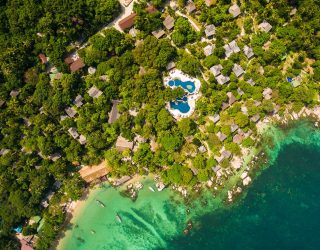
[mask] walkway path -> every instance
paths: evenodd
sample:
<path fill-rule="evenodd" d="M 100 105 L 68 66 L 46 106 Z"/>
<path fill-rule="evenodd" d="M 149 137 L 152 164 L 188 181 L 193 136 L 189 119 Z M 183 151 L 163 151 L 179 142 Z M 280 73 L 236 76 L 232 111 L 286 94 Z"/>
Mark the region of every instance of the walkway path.
<path fill-rule="evenodd" d="M 197 25 L 190 17 L 186 15 L 181 13 L 180 11 L 176 11 L 176 14 L 183 17 L 187 18 L 190 23 L 194 28 L 198 33 L 200 30 L 200 29 Z"/>

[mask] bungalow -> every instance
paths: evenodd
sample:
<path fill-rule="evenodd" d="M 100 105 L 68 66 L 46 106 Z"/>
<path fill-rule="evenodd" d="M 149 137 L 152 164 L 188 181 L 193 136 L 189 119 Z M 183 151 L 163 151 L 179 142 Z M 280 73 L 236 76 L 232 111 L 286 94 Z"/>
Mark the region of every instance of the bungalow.
<path fill-rule="evenodd" d="M 132 37 L 136 37 L 138 30 L 133 27 L 133 29 L 132 27 L 129 31 L 129 33 Z"/>
<path fill-rule="evenodd" d="M 230 81 L 230 78 L 226 76 L 223 76 L 221 73 L 220 75 L 216 77 L 217 82 L 221 85 L 222 85 Z"/>
<path fill-rule="evenodd" d="M 69 107 L 65 109 L 65 111 L 70 118 L 74 118 L 77 113 L 77 112 L 73 107 Z"/>
<path fill-rule="evenodd" d="M 93 98 L 97 98 L 103 94 L 104 93 L 97 88 L 98 87 L 92 86 L 88 91 L 89 96 Z"/>
<path fill-rule="evenodd" d="M 111 172 L 111 168 L 106 164 L 106 161 L 102 161 L 99 165 L 89 166 L 82 167 L 79 171 L 80 176 L 88 183 L 89 183 L 97 179 L 107 175 L 107 174 Z"/>
<path fill-rule="evenodd" d="M 20 92 L 20 90 L 16 89 L 17 90 L 13 90 L 10 92 L 10 96 L 14 98 L 18 96 Z"/>
<path fill-rule="evenodd" d="M 96 72 L 96 68 L 91 66 L 88 68 L 88 73 L 91 75 L 95 73 Z"/>
<path fill-rule="evenodd" d="M 59 153 L 55 153 L 50 155 L 49 154 L 48 159 L 53 161 L 54 161 L 54 162 L 61 158 L 61 155 Z"/>
<path fill-rule="evenodd" d="M 152 34 L 153 35 L 158 39 L 160 39 L 163 35 L 164 37 L 165 33 L 163 29 L 160 29 L 153 31 Z"/>
<path fill-rule="evenodd" d="M 82 59 L 80 58 L 77 59 L 73 62 L 70 64 L 70 70 L 71 72 L 75 72 L 79 70 L 85 66 L 85 65 Z"/>
<path fill-rule="evenodd" d="M 76 128 L 72 127 L 68 129 L 69 134 L 75 139 L 76 139 L 80 136 L 79 135 L 77 131 Z"/>
<path fill-rule="evenodd" d="M 47 56 L 46 58 L 45 54 L 41 53 L 38 55 L 38 57 L 42 64 L 46 64 L 48 61 Z"/>
<path fill-rule="evenodd" d="M 255 83 L 251 77 L 248 81 L 247 79 L 247 83 L 248 83 L 252 86 L 256 85 L 255 84 Z"/>
<path fill-rule="evenodd" d="M 227 150 L 223 150 L 221 153 L 221 155 L 225 158 L 223 159 L 227 159 L 230 158 L 231 154 L 231 152 Z"/>
<path fill-rule="evenodd" d="M 240 144 L 242 141 L 244 139 L 242 135 L 238 134 L 237 134 L 233 136 L 233 142 L 237 144 Z"/>
<path fill-rule="evenodd" d="M 169 4 L 169 6 L 170 6 L 172 10 L 176 10 L 177 8 L 177 2 L 173 0 L 171 0 Z"/>
<path fill-rule="evenodd" d="M 222 111 L 226 110 L 229 106 L 229 104 L 225 102 L 222 103 L 222 109 L 221 107 Z"/>
<path fill-rule="evenodd" d="M 207 7 L 209 7 L 215 3 L 217 1 L 215 0 L 205 0 L 205 3 Z"/>
<path fill-rule="evenodd" d="M 236 76 L 236 77 L 240 77 L 244 72 L 243 68 L 238 64 L 234 64 L 234 65 L 233 69 L 232 69 Z"/>
<path fill-rule="evenodd" d="M 221 142 L 222 142 L 228 137 L 226 135 L 219 131 L 216 135 Z"/>
<path fill-rule="evenodd" d="M 209 116 L 209 119 L 215 123 L 217 123 L 220 119 L 220 118 L 219 114 L 214 114 L 214 116 Z"/>
<path fill-rule="evenodd" d="M 229 11 L 230 14 L 235 18 L 241 14 L 241 12 L 240 7 L 236 4 L 235 4 L 231 6 L 228 11 Z"/>
<path fill-rule="evenodd" d="M 261 102 L 256 100 L 255 99 L 254 104 L 256 107 L 257 107 L 261 105 Z"/>
<path fill-rule="evenodd" d="M 214 167 L 212 167 L 212 170 L 216 173 L 222 168 L 218 165 Z"/>
<path fill-rule="evenodd" d="M 207 150 L 205 146 L 201 145 L 198 149 L 200 153 L 205 153 Z"/>
<path fill-rule="evenodd" d="M 230 107 L 236 100 L 236 99 L 232 92 L 228 92 L 227 94 L 228 98 L 228 103 Z"/>
<path fill-rule="evenodd" d="M 83 97 L 81 95 L 77 95 L 73 103 L 79 108 L 80 107 L 84 104 L 83 103 L 82 100 L 83 102 Z"/>
<path fill-rule="evenodd" d="M 249 59 L 254 56 L 254 53 L 252 48 L 246 45 L 245 45 L 243 49 L 244 53 L 248 59 Z"/>
<path fill-rule="evenodd" d="M 259 27 L 261 31 L 268 32 L 272 29 L 272 25 L 266 21 L 264 21 L 257 27 Z"/>
<path fill-rule="evenodd" d="M 174 68 L 176 67 L 174 66 L 176 66 L 174 62 L 170 61 L 172 62 L 169 62 L 166 68 L 168 71 Z"/>
<path fill-rule="evenodd" d="M 193 175 L 196 175 L 194 176 L 198 175 L 198 171 L 195 167 L 191 166 L 190 168 L 193 173 Z"/>
<path fill-rule="evenodd" d="M 218 162 L 216 163 L 220 163 L 224 158 L 224 157 L 221 153 L 220 156 L 214 156 L 214 159 Z"/>
<path fill-rule="evenodd" d="M 232 53 L 236 53 L 240 52 L 240 49 L 237 44 L 235 40 L 231 41 L 230 43 L 223 46 L 225 50 L 225 53 L 226 57 L 229 57 Z"/>
<path fill-rule="evenodd" d="M 205 28 L 205 33 L 208 38 L 212 37 L 215 33 L 215 25 L 213 24 L 209 24 L 211 25 L 207 25 Z"/>
<path fill-rule="evenodd" d="M 196 7 L 193 1 L 189 1 L 189 2 L 186 7 L 187 13 L 190 14 L 196 10 Z"/>
<path fill-rule="evenodd" d="M 85 145 L 87 142 L 87 140 L 85 136 L 81 134 L 82 135 L 80 135 L 78 140 L 81 145 Z"/>
<path fill-rule="evenodd" d="M 49 206 L 49 202 L 55 193 L 53 191 L 49 191 L 42 200 L 41 203 L 41 205 L 45 208 Z"/>
<path fill-rule="evenodd" d="M 238 87 L 237 91 L 240 96 L 243 96 L 241 95 L 245 94 L 243 90 L 242 90 Z"/>
<path fill-rule="evenodd" d="M 166 29 L 171 30 L 174 26 L 175 19 L 169 15 L 168 15 L 163 22 L 163 26 L 164 25 Z"/>
<path fill-rule="evenodd" d="M 215 46 L 213 45 L 206 45 L 208 46 L 204 47 L 203 51 L 204 51 L 205 56 L 208 56 L 212 54 L 214 50 Z"/>
<path fill-rule="evenodd" d="M 124 30 L 125 30 L 132 27 L 134 24 L 134 20 L 137 14 L 135 13 L 131 13 L 130 15 L 121 20 L 120 20 L 118 24 L 121 29 Z"/>
<path fill-rule="evenodd" d="M 241 106 L 241 112 L 246 115 L 248 114 L 248 108 L 245 106 Z"/>
<path fill-rule="evenodd" d="M 117 105 L 122 102 L 119 100 L 112 100 L 113 105 L 111 110 L 108 115 L 109 115 L 108 123 L 111 124 L 115 122 L 120 116 L 119 111 L 118 113 Z"/>
<path fill-rule="evenodd" d="M 0 100 L 0 107 L 2 107 L 5 103 L 5 101 L 1 99 Z"/>
<path fill-rule="evenodd" d="M 265 90 L 264 88 L 263 95 L 266 100 L 270 100 L 272 97 L 272 89 L 270 88 L 266 88 Z"/>
<path fill-rule="evenodd" d="M 210 68 L 210 70 L 215 77 L 219 75 L 221 72 L 221 71 L 223 68 L 221 64 L 217 64 L 219 65 L 215 65 Z"/>
<path fill-rule="evenodd" d="M 233 124 L 230 126 L 231 132 L 232 133 L 233 133 L 238 130 L 239 126 L 237 124 Z"/>
<path fill-rule="evenodd" d="M 127 149 L 128 149 L 132 150 L 133 146 L 133 142 L 129 141 L 120 135 L 117 139 L 116 143 L 116 147 L 119 151 L 123 151 Z"/>
<path fill-rule="evenodd" d="M 252 116 L 250 120 L 255 123 L 257 123 L 260 119 L 260 115 L 258 114 L 254 114 L 256 115 Z"/>

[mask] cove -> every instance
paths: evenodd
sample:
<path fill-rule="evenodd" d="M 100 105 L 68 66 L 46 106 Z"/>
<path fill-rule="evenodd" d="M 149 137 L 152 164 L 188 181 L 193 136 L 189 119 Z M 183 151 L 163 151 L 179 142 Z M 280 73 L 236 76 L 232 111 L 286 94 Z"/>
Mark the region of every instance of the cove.
<path fill-rule="evenodd" d="M 225 203 L 223 197 L 215 197 L 209 192 L 203 192 L 201 196 L 195 199 L 189 204 L 185 205 L 179 197 L 169 189 L 159 192 L 151 193 L 147 186 L 153 186 L 153 181 L 147 178 L 143 182 L 145 186 L 134 203 L 130 200 L 121 196 L 118 191 L 106 185 L 91 192 L 83 207 L 76 213 L 57 249 L 318 249 L 320 244 L 318 233 L 320 229 L 320 190 L 318 186 L 320 182 L 320 133 L 309 121 L 300 121 L 284 129 L 276 127 L 270 127 L 266 132 L 266 137 L 262 146 L 269 157 L 267 164 L 260 166 L 253 179 L 253 183 L 231 204 Z M 193 228 L 190 234 L 184 236 L 182 232 L 189 218 L 193 220 Z M 107 205 L 104 209 L 96 204 L 95 199 L 99 199 Z M 116 212 L 120 215 L 123 221 L 120 225 L 115 217 Z M 185 212 L 190 207 L 190 213 Z"/>

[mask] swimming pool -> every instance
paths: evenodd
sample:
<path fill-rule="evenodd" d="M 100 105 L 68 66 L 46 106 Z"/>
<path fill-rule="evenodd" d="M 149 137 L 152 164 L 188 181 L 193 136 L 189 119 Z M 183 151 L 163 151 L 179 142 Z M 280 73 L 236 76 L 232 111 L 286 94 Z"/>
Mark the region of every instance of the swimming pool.
<path fill-rule="evenodd" d="M 190 111 L 190 107 L 188 103 L 188 98 L 185 96 L 181 98 L 178 98 L 174 101 L 170 101 L 170 108 L 179 110 L 180 112 L 184 114 L 189 112 Z"/>
<path fill-rule="evenodd" d="M 177 87 L 181 87 L 186 91 L 190 93 L 194 93 L 196 88 L 195 83 L 192 81 L 182 81 L 179 79 L 173 79 L 175 80 L 170 80 L 168 83 L 170 87 L 172 87 L 176 86 Z"/>

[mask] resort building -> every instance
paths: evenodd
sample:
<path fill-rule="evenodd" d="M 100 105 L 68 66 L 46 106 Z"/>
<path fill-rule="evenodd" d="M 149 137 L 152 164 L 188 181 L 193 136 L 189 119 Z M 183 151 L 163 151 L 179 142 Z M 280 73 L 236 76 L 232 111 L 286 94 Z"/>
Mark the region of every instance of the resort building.
<path fill-rule="evenodd" d="M 236 124 L 232 124 L 230 127 L 231 133 L 233 133 L 238 130 L 239 126 Z"/>
<path fill-rule="evenodd" d="M 205 56 L 208 56 L 212 54 L 215 48 L 215 46 L 213 45 L 206 45 L 208 46 L 204 47 L 203 51 L 204 51 Z"/>
<path fill-rule="evenodd" d="M 82 59 L 80 58 L 77 59 L 70 64 L 70 70 L 71 72 L 75 72 L 79 70 L 84 67 L 85 67 L 85 65 Z"/>
<path fill-rule="evenodd" d="M 80 135 L 78 140 L 81 145 L 85 145 L 87 142 L 87 140 L 85 136 L 84 135 Z"/>
<path fill-rule="evenodd" d="M 228 11 L 229 11 L 230 14 L 235 18 L 241 14 L 241 12 L 240 7 L 236 4 L 235 4 L 231 6 Z"/>
<path fill-rule="evenodd" d="M 190 14 L 196 10 L 196 7 L 193 1 L 189 1 L 185 8 L 186 8 L 187 13 Z"/>
<path fill-rule="evenodd" d="M 221 64 L 217 64 L 219 65 L 215 65 L 210 68 L 211 73 L 216 77 L 217 76 L 221 73 L 221 71 L 223 68 Z"/>
<path fill-rule="evenodd" d="M 233 53 L 237 53 L 240 52 L 240 49 L 237 44 L 235 40 L 232 41 L 228 44 L 224 45 L 223 47 L 225 50 L 225 54 L 227 58 Z"/>
<path fill-rule="evenodd" d="M 228 137 L 226 135 L 219 131 L 216 135 L 221 142 L 222 142 Z"/>
<path fill-rule="evenodd" d="M 115 122 L 120 116 L 119 111 L 118 113 L 117 105 L 122 102 L 119 100 L 112 100 L 112 104 L 113 104 L 112 108 L 108 115 L 109 115 L 108 123 L 111 124 Z"/>
<path fill-rule="evenodd" d="M 80 176 L 88 183 L 105 176 L 109 173 L 111 172 L 111 168 L 108 166 L 106 161 L 104 161 L 99 164 L 100 165 L 88 166 L 82 167 L 79 171 Z"/>
<path fill-rule="evenodd" d="M 94 86 L 92 87 L 88 90 L 88 92 L 89 96 L 93 98 L 97 98 L 103 94 L 103 92 L 98 89 L 98 88 Z"/>
<path fill-rule="evenodd" d="M 271 88 L 268 88 L 264 89 L 263 93 L 262 93 L 264 97 L 266 100 L 270 100 L 272 97 L 272 89 Z"/>
<path fill-rule="evenodd" d="M 216 79 L 219 84 L 222 85 L 230 81 L 230 78 L 226 76 L 224 76 L 221 74 L 217 76 Z"/>
<path fill-rule="evenodd" d="M 253 49 L 250 47 L 246 45 L 245 45 L 243 49 L 244 53 L 248 59 L 252 58 L 254 55 Z"/>
<path fill-rule="evenodd" d="M 236 100 L 236 99 L 232 92 L 228 92 L 227 94 L 228 98 L 228 103 L 230 107 Z"/>
<path fill-rule="evenodd" d="M 232 70 L 233 70 L 233 71 L 236 76 L 236 77 L 240 77 L 244 72 L 243 68 L 238 64 L 234 64 L 234 66 Z"/>
<path fill-rule="evenodd" d="M 74 118 L 77 113 L 77 112 L 73 107 L 69 107 L 65 109 L 65 111 L 70 118 Z"/>
<path fill-rule="evenodd" d="M 96 72 L 96 68 L 91 66 L 88 68 L 88 74 L 92 75 L 93 74 Z"/>
<path fill-rule="evenodd" d="M 209 24 L 211 25 L 207 25 L 205 28 L 205 33 L 208 38 L 211 38 L 215 33 L 215 25 L 213 24 Z"/>
<path fill-rule="evenodd" d="M 15 98 L 19 95 L 20 91 L 21 90 L 15 89 L 17 90 L 13 90 L 10 92 L 10 96 L 13 98 Z"/>
<path fill-rule="evenodd" d="M 247 80 L 247 84 L 248 83 L 252 86 L 256 85 L 254 84 L 256 83 L 252 80 L 254 79 L 249 78 L 251 79 Z"/>
<path fill-rule="evenodd" d="M 50 155 L 49 154 L 48 159 L 53 161 L 54 161 L 54 162 L 61 158 L 61 154 L 57 153 L 55 153 Z"/>
<path fill-rule="evenodd" d="M 82 100 L 83 102 L 83 97 L 81 95 L 77 95 L 74 101 L 73 102 L 78 108 L 82 106 L 83 104 Z"/>
<path fill-rule="evenodd" d="M 217 123 L 220 119 L 220 115 L 218 114 L 214 114 L 214 116 L 209 116 L 209 118 L 212 122 Z"/>
<path fill-rule="evenodd" d="M 178 6 L 177 7 L 177 2 L 175 0 L 171 0 L 169 3 L 170 8 L 172 8 L 172 10 L 176 10 Z"/>
<path fill-rule="evenodd" d="M 257 27 L 259 27 L 261 31 L 268 32 L 272 29 L 272 25 L 266 21 L 264 21 Z"/>
<path fill-rule="evenodd" d="M 175 68 L 175 66 L 176 66 L 174 62 L 169 62 L 166 68 L 168 71 L 169 71 Z"/>
<path fill-rule="evenodd" d="M 117 150 L 122 151 L 126 150 L 127 149 L 132 150 L 133 148 L 133 142 L 130 141 L 126 139 L 120 135 L 117 139 L 116 144 L 116 146 Z"/>
<path fill-rule="evenodd" d="M 205 3 L 207 7 L 209 7 L 215 3 L 217 1 L 213 0 L 205 0 Z"/>
<path fill-rule="evenodd" d="M 252 116 L 250 120 L 255 123 L 257 123 L 260 119 L 260 115 L 258 114 L 254 114 L 256 115 Z"/>
<path fill-rule="evenodd" d="M 242 141 L 244 139 L 242 135 L 238 134 L 237 134 L 233 136 L 233 142 L 237 144 L 240 144 Z"/>
<path fill-rule="evenodd" d="M 40 53 L 38 56 L 39 59 L 42 64 L 46 64 L 48 61 L 47 57 L 44 55 L 46 54 Z"/>
<path fill-rule="evenodd" d="M 244 93 L 244 91 L 238 87 L 237 91 L 240 96 L 242 96 Z"/>
<path fill-rule="evenodd" d="M 129 176 L 125 176 L 121 177 L 121 178 L 114 181 L 113 184 L 115 186 L 119 186 L 130 180 L 132 178 Z"/>
<path fill-rule="evenodd" d="M 72 127 L 68 129 L 69 134 L 75 139 L 76 139 L 80 136 L 79 135 L 77 131 L 76 128 Z"/>
<path fill-rule="evenodd" d="M 163 29 L 160 29 L 153 31 L 152 34 L 153 35 L 158 39 L 160 39 L 163 35 L 164 37 L 165 33 Z"/>
<path fill-rule="evenodd" d="M 134 38 L 137 36 L 138 30 L 137 29 L 133 27 L 133 28 L 130 29 L 128 33 Z"/>
<path fill-rule="evenodd" d="M 174 26 L 174 22 L 175 22 L 174 18 L 169 15 L 168 15 L 163 22 L 163 24 L 167 30 L 171 30 Z"/>

